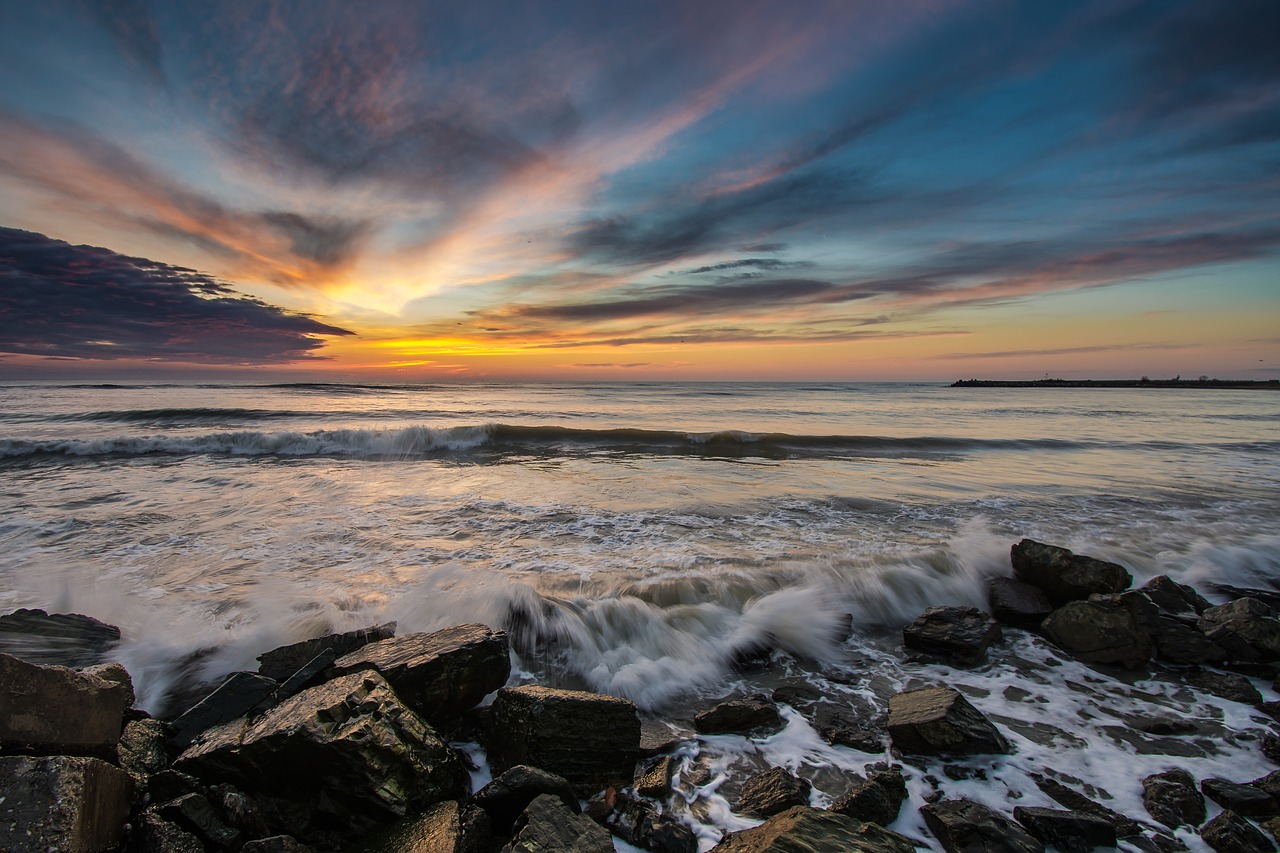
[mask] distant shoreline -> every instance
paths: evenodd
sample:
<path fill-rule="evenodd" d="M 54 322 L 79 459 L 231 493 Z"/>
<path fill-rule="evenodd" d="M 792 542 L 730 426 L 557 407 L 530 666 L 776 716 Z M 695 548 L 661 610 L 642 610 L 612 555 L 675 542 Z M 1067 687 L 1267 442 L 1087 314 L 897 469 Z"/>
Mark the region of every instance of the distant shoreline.
<path fill-rule="evenodd" d="M 1280 380 L 1237 380 L 1201 379 L 1189 380 L 1177 379 L 1155 380 L 1143 378 L 1139 379 L 1107 380 L 1076 380 L 1054 379 L 1032 380 L 959 380 L 951 384 L 952 388 L 972 387 L 987 388 L 1128 388 L 1151 389 L 1261 389 L 1280 390 Z"/>

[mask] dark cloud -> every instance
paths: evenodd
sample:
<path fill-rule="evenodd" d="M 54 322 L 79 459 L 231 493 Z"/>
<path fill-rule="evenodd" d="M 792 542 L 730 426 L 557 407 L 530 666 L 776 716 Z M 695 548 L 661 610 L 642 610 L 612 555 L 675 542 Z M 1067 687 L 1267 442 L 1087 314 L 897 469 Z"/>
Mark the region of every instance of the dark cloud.
<path fill-rule="evenodd" d="M 275 364 L 323 358 L 315 353 L 324 343 L 320 336 L 348 335 L 352 333 L 238 294 L 224 283 L 199 272 L 154 261 L 121 255 L 104 248 L 73 245 L 30 232 L 0 227 L 0 352 L 52 357 L 90 359 L 140 359 L 215 364 Z"/>
<path fill-rule="evenodd" d="M 164 83 L 163 63 L 164 53 L 156 20 L 146 0 L 77 0 L 76 7 L 103 27 L 112 38 L 123 55 L 157 83 Z"/>
<path fill-rule="evenodd" d="M 738 260 L 703 266 L 691 269 L 673 272 L 672 275 L 688 275 L 724 271 L 747 268 L 773 271 L 783 269 L 813 267 L 813 263 L 804 261 L 787 261 L 771 258 L 747 258 Z"/>
<path fill-rule="evenodd" d="M 646 316 L 675 314 L 681 316 L 729 313 L 739 310 L 756 310 L 762 305 L 773 305 L 809 299 L 834 288 L 831 283 L 810 279 L 785 279 L 724 286 L 710 286 L 652 289 L 653 295 L 627 300 L 539 306 L 515 306 L 509 314 L 521 319 L 584 322 L 606 321 Z"/>

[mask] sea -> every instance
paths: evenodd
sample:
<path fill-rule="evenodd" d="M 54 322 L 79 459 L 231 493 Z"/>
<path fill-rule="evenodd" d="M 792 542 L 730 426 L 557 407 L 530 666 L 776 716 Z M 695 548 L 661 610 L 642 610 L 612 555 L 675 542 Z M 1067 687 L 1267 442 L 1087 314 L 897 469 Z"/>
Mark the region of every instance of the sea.
<path fill-rule="evenodd" d="M 919 685 L 954 685 L 1000 726 L 1015 747 L 1010 756 L 917 762 L 907 768 L 912 799 L 893 828 L 938 849 L 915 809 L 927 798 L 966 795 L 1008 814 L 1015 805 L 1055 805 L 1034 783 L 1036 775 L 1053 777 L 1132 817 L 1145 820 L 1140 779 L 1170 766 L 1244 782 L 1275 769 L 1257 749 L 1271 719 L 1251 707 L 1191 691 L 1160 669 L 1132 673 L 1082 665 L 1027 632 L 1009 629 L 984 664 L 964 668 L 914 658 L 903 649 L 901 629 L 930 605 L 985 605 L 987 579 L 1010 573 L 1009 547 L 1024 536 L 1123 564 L 1140 584 L 1163 573 L 1222 603 L 1238 588 L 1280 589 L 1280 394 L 1265 390 L 959 388 L 927 383 L 609 383 L 437 384 L 27 383 L 0 383 L 0 613 L 25 606 L 91 615 L 123 630 L 115 655 L 132 673 L 140 708 L 165 714 L 189 684 L 256 667 L 262 651 L 314 636 L 395 621 L 401 634 L 479 621 L 511 633 L 515 683 L 531 681 L 628 697 L 651 720 L 685 734 L 671 809 L 695 830 L 705 851 L 725 833 L 759 823 L 734 809 L 742 781 L 769 766 L 785 766 L 813 783 L 812 804 L 829 805 L 867 765 L 895 757 L 823 742 L 800 707 L 781 705 L 787 727 L 771 737 L 691 736 L 691 715 L 724 697 L 797 689 L 881 725 L 890 694 Z M 1142 720 L 1189 719 L 1195 731 L 1176 736 L 1146 734 Z M 464 743 L 481 785 L 490 772 L 479 745 Z M 1208 849 L 1185 827 L 1176 837 L 1193 850 Z M 1269 681 L 1253 679 L 1266 700 L 1280 699 Z"/>

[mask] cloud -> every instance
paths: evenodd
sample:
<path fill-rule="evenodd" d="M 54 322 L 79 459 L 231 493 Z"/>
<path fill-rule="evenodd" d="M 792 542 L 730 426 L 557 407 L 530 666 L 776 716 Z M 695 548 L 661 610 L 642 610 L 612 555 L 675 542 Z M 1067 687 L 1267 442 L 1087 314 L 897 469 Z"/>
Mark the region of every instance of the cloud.
<path fill-rule="evenodd" d="M 73 245 L 30 232 L 0 227 L 0 352 L 60 358 L 116 360 L 125 359 L 157 360 L 209 364 L 277 364 L 324 359 L 314 352 L 324 345 L 323 336 L 344 336 L 352 332 L 239 295 L 224 282 L 192 270 L 119 254 L 104 248 Z"/>
<path fill-rule="evenodd" d="M 930 360 L 999 359 L 1098 353 L 1141 350 L 1188 349 L 1197 347 L 1197 344 L 1184 344 L 1167 343 L 1125 343 L 1044 349 L 1031 349 L 979 352 L 955 352 L 930 356 Z"/>

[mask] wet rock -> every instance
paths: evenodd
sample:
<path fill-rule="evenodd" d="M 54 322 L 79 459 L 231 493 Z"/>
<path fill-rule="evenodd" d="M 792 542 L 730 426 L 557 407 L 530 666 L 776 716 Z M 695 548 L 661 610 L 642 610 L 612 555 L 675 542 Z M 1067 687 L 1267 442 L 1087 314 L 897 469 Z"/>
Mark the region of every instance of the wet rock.
<path fill-rule="evenodd" d="M 1259 830 L 1247 821 L 1230 810 L 1226 810 L 1204 825 L 1200 830 L 1201 839 L 1218 853 L 1270 853 L 1276 849 L 1271 841 Z"/>
<path fill-rule="evenodd" d="M 1192 587 L 1175 582 L 1167 576 L 1161 575 L 1151 579 L 1141 589 L 1154 604 L 1164 613 L 1171 616 L 1194 620 L 1212 605 Z"/>
<path fill-rule="evenodd" d="M 229 675 L 219 687 L 172 722 L 171 745 L 180 751 L 190 744 L 199 734 L 215 727 L 239 719 L 254 710 L 265 710 L 271 703 L 271 698 L 280 685 L 274 680 L 251 672 L 236 672 Z"/>
<path fill-rule="evenodd" d="M 1002 850 L 1011 853 L 1042 853 L 1045 845 L 1013 821 L 976 802 L 963 799 L 944 799 L 936 803 L 926 805 L 920 810 L 929 829 L 948 853 L 995 853 Z"/>
<path fill-rule="evenodd" d="M 1104 819 L 1083 813 L 1066 810 L 1019 806 L 1014 809 L 1014 818 L 1035 837 L 1046 845 L 1068 853 L 1084 853 L 1097 847 L 1117 847 L 1117 837 L 1114 827 Z"/>
<path fill-rule="evenodd" d="M 473 807 L 466 807 L 455 801 L 446 801 L 432 806 L 420 814 L 412 815 L 379 830 L 360 848 L 360 853 L 487 853 L 492 847 L 492 839 L 487 818 L 482 811 Z"/>
<path fill-rule="evenodd" d="M 1266 757 L 1275 763 L 1280 764 L 1280 737 L 1272 733 L 1267 733 L 1262 736 L 1259 746 L 1261 750 Z"/>
<path fill-rule="evenodd" d="M 153 809 L 159 817 L 195 835 L 209 846 L 235 848 L 241 839 L 241 832 L 226 825 L 206 798 L 198 794 L 189 794 L 158 806 Z"/>
<path fill-rule="evenodd" d="M 1154 656 L 1161 661 L 1177 664 L 1214 664 L 1227 660 L 1228 654 L 1224 648 L 1207 637 L 1196 628 L 1188 626 L 1170 618 L 1160 616 L 1150 631 L 1154 645 Z"/>
<path fill-rule="evenodd" d="M 1120 604 L 1109 601 L 1090 600 L 1086 601 L 1071 601 L 1053 612 L 1042 625 L 1043 632 L 1052 642 L 1082 661 L 1103 664 L 1119 664 L 1132 669 L 1142 666 L 1151 658 L 1153 647 L 1149 634 L 1138 622 L 1130 609 Z"/>
<path fill-rule="evenodd" d="M 988 586 L 988 603 L 994 618 L 1005 625 L 1033 629 L 1038 628 L 1041 623 L 1052 611 L 1053 607 L 1043 592 L 1039 588 L 1012 578 L 998 577 L 990 580 Z"/>
<path fill-rule="evenodd" d="M 956 690 L 943 687 L 929 687 L 897 694 L 890 698 L 888 728 L 894 747 L 906 754 L 925 754 L 950 755 L 1009 752 L 1009 745 L 998 729 Z"/>
<path fill-rule="evenodd" d="M 1194 722 L 1176 717 L 1162 715 L 1153 717 L 1132 717 L 1126 716 L 1126 721 L 1135 729 L 1145 733 L 1162 736 L 1182 736 L 1192 734 L 1199 730 L 1199 726 Z"/>
<path fill-rule="evenodd" d="M 864 823 L 842 815 L 805 806 L 796 806 L 772 817 L 758 827 L 729 834 L 713 848 L 714 853 L 799 853 L 803 851 L 850 851 L 854 853 L 914 853 L 914 844 L 905 837 L 872 823 Z"/>
<path fill-rule="evenodd" d="M 205 846 L 195 835 L 162 818 L 149 809 L 136 820 L 134 832 L 131 836 L 130 849 L 148 853 L 205 853 Z"/>
<path fill-rule="evenodd" d="M 808 805 L 811 788 L 809 781 L 799 778 L 784 767 L 774 767 L 751 777 L 743 784 L 736 810 L 742 813 L 763 817 L 772 816 L 794 806 Z"/>
<path fill-rule="evenodd" d="M 869 753 L 883 753 L 886 745 L 886 734 L 883 728 L 859 719 L 849 712 L 837 707 L 823 705 L 816 709 L 811 720 L 812 726 L 822 739 L 829 744 L 847 746 Z"/>
<path fill-rule="evenodd" d="M 1194 778 L 1186 770 L 1172 769 L 1146 777 L 1143 781 L 1143 802 L 1148 813 L 1160 823 L 1170 828 L 1186 825 L 1197 826 L 1204 822 L 1206 814 L 1204 798 L 1196 787 Z"/>
<path fill-rule="evenodd" d="M 394 637 L 397 625 L 392 622 L 386 624 L 307 640 L 279 647 L 260 655 L 258 673 L 279 682 L 284 682 L 323 652 L 327 650 L 333 652 L 335 659 L 356 651 L 371 643 Z"/>
<path fill-rule="evenodd" d="M 122 842 L 132 794 L 132 781 L 126 773 L 97 758 L 57 756 L 48 757 L 0 756 L 0 850 L 25 851 L 50 850 L 92 853 L 117 848 Z"/>
<path fill-rule="evenodd" d="M 134 702 L 134 695 L 127 671 L 117 664 L 80 671 L 58 666 L 42 666 L 5 654 L 0 654 L 0 706 L 5 710 L 0 716 L 0 747 L 6 750 L 39 754 L 86 755 L 113 758 L 124 724 L 124 713 Z"/>
<path fill-rule="evenodd" d="M 1060 606 L 1072 601 L 1082 600 L 1095 593 L 1108 594 L 1121 592 L 1131 585 L 1132 577 L 1126 569 L 1117 564 L 1088 557 L 1076 555 L 1067 549 L 1024 539 L 1011 548 L 1011 560 L 1017 580 L 1040 588 L 1053 605 Z"/>
<path fill-rule="evenodd" d="M 1274 839 L 1280 840 L 1280 818 L 1270 818 L 1259 825 Z"/>
<path fill-rule="evenodd" d="M 671 781 L 676 765 L 673 756 L 662 756 L 645 774 L 636 778 L 634 786 L 637 793 L 642 796 L 658 799 L 666 797 L 671 791 Z"/>
<path fill-rule="evenodd" d="M 120 629 L 87 616 L 76 614 L 49 614 L 39 609 L 22 609 L 0 617 L 0 653 L 9 654 L 35 664 L 76 668 L 88 667 L 105 662 L 108 654 L 121 639 Z"/>
<path fill-rule="evenodd" d="M 615 807 L 606 818 L 606 826 L 615 835 L 631 844 L 656 853 L 697 853 L 698 845 L 697 837 L 690 828 L 671 816 L 664 814 L 652 804 L 638 797 L 619 792 L 615 800 Z"/>
<path fill-rule="evenodd" d="M 161 771 L 169 765 L 171 758 L 165 746 L 166 738 L 164 723 L 149 718 L 130 722 L 125 726 L 117 746 L 117 764 L 132 777 L 137 785 L 145 786 L 147 778 Z"/>
<path fill-rule="evenodd" d="M 189 793 L 198 793 L 204 790 L 199 780 L 188 774 L 175 770 L 170 767 L 148 777 L 147 782 L 147 792 L 152 802 L 165 802 Z"/>
<path fill-rule="evenodd" d="M 1280 771 L 1273 771 L 1273 772 L 1250 782 L 1251 786 L 1259 789 L 1270 795 L 1274 798 L 1280 799 Z"/>
<path fill-rule="evenodd" d="M 1225 699 L 1250 705 L 1259 705 L 1262 701 L 1262 695 L 1247 677 L 1238 674 L 1218 672 L 1210 670 L 1197 669 L 1186 671 L 1183 675 L 1185 681 L 1197 689 Z"/>
<path fill-rule="evenodd" d="M 635 705 L 628 700 L 605 695 L 526 685 L 500 689 L 491 710 L 490 761 L 497 772 L 522 764 L 531 765 L 564 777 L 581 797 L 612 785 L 624 785 L 632 782 L 639 752 L 640 724 Z"/>
<path fill-rule="evenodd" d="M 1209 608 L 1202 613 L 1197 626 L 1206 636 L 1226 649 L 1232 660 L 1248 662 L 1280 660 L 1280 620 L 1275 619 L 1275 611 L 1265 603 L 1253 598 L 1239 598 L 1227 604 Z"/>
<path fill-rule="evenodd" d="M 641 721 L 641 735 L 639 748 L 641 757 L 645 758 L 672 752 L 678 747 L 684 738 L 665 723 L 660 721 L 647 719 Z"/>
<path fill-rule="evenodd" d="M 433 725 L 443 725 L 452 722 L 490 693 L 504 685 L 511 672 L 507 634 L 480 624 L 466 624 L 427 634 L 413 634 L 372 643 L 335 661 L 332 669 L 341 674 L 373 669 L 380 673 L 392 686 L 405 704 Z"/>
<path fill-rule="evenodd" d="M 570 811 L 557 797 L 543 794 L 534 799 L 517 822 L 515 834 L 510 844 L 503 848 L 503 853 L 546 853 L 550 851 L 563 851 L 567 853 L 613 853 L 614 849 L 610 833 L 587 817 Z"/>
<path fill-rule="evenodd" d="M 1202 780 L 1200 787 L 1203 794 L 1215 803 L 1244 817 L 1265 818 L 1280 816 L 1276 801 L 1269 793 L 1255 786 L 1237 783 L 1217 777 L 1212 777 Z"/>
<path fill-rule="evenodd" d="M 248 842 L 241 848 L 240 853 L 312 853 L 312 849 L 288 835 L 277 835 L 255 840 Z"/>
<path fill-rule="evenodd" d="M 775 689 L 770 696 L 774 704 L 785 704 L 801 711 L 809 711 L 823 699 L 823 695 L 819 690 L 804 684 L 789 684 Z"/>
<path fill-rule="evenodd" d="M 865 780 L 854 784 L 848 791 L 830 806 L 828 810 L 862 821 L 868 821 L 885 827 L 896 820 L 907 794 L 905 782 L 900 772 L 893 770 L 875 772 Z"/>
<path fill-rule="evenodd" d="M 574 814 L 579 811 L 578 798 L 569 783 L 562 777 L 540 769 L 523 765 L 518 765 L 505 771 L 473 795 L 472 803 L 488 814 L 494 830 L 503 835 L 509 834 L 516 820 L 536 797 L 545 794 L 558 797 Z"/>
<path fill-rule="evenodd" d="M 784 723 L 773 702 L 757 697 L 726 700 L 709 709 L 696 714 L 694 720 L 695 729 L 701 734 L 707 735 L 724 734 L 739 734 L 746 735 L 777 732 L 783 728 Z"/>
<path fill-rule="evenodd" d="M 1117 836 L 1121 838 L 1133 838 L 1144 834 L 1143 826 L 1134 820 L 1110 809 L 1054 779 L 1033 773 L 1031 777 L 1039 789 L 1056 802 L 1070 810 L 1101 817 L 1109 822 L 1116 830 Z"/>
<path fill-rule="evenodd" d="M 407 812 L 442 800 L 459 798 L 465 787 L 465 772 L 458 758 L 428 724 L 403 705 L 382 677 L 370 671 L 344 676 L 293 696 L 251 723 L 246 720 L 232 722 L 208 732 L 174 762 L 176 769 L 210 780 L 228 782 L 246 790 L 284 801 L 292 813 L 299 815 L 323 814 L 347 831 L 360 832 L 374 822 L 404 816 Z"/>
<path fill-rule="evenodd" d="M 911 649 L 965 664 L 976 664 L 984 658 L 988 647 L 1001 638 L 1000 626 L 994 619 L 976 608 L 957 606 L 929 607 L 910 625 L 904 629 L 904 644 Z"/>
<path fill-rule="evenodd" d="M 223 784 L 210 787 L 208 795 L 210 802 L 216 806 L 228 825 L 238 830 L 247 838 L 261 838 L 271 833 L 263 814 L 257 803 L 242 792 L 230 785 Z"/>

